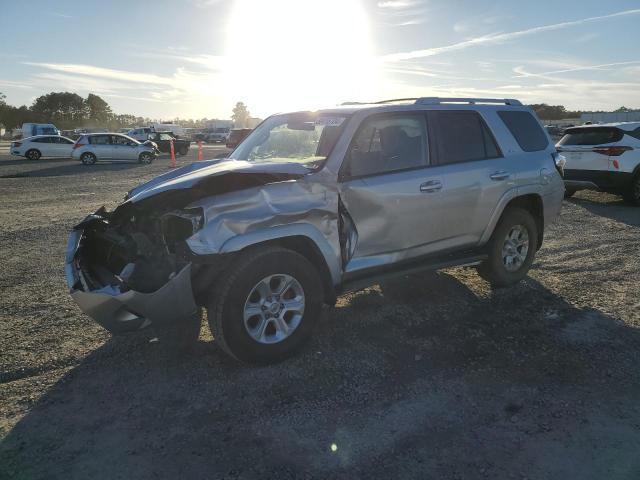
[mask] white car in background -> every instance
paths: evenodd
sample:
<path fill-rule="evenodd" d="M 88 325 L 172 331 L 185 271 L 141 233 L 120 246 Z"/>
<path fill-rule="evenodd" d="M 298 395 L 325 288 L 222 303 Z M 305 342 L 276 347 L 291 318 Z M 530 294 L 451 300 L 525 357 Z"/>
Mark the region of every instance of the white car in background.
<path fill-rule="evenodd" d="M 564 178 L 566 191 L 565 196 L 569 197 L 579 190 L 584 189 L 598 190 L 620 195 L 630 204 L 640 206 L 640 122 L 617 123 L 579 126 L 567 129 L 565 134 L 555 147 L 566 159 Z"/>
<path fill-rule="evenodd" d="M 43 157 L 61 157 L 70 158 L 74 141 L 66 137 L 55 135 L 39 135 L 26 138 L 22 140 L 12 142 L 10 149 L 11 155 L 20 156 L 33 160 L 37 160 Z"/>
<path fill-rule="evenodd" d="M 136 161 L 140 163 L 147 164 L 151 163 L 157 156 L 157 149 L 153 143 L 149 141 L 142 143 L 128 136 L 115 133 L 99 133 L 95 134 L 85 134 L 80 137 L 73 146 L 71 157 L 75 160 L 79 160 L 86 165 L 91 165 L 102 160 L 131 162 Z"/>
<path fill-rule="evenodd" d="M 139 127 L 141 128 L 130 129 L 126 134 L 126 135 L 139 141 L 143 142 L 147 140 L 150 134 L 154 132 L 154 129 L 150 127 Z"/>

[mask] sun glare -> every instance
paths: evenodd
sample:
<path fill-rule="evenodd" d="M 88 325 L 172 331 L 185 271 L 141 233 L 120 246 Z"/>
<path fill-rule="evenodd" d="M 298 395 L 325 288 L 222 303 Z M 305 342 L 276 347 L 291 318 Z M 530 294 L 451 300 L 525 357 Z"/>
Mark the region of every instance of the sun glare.
<path fill-rule="evenodd" d="M 279 111 L 330 106 L 345 101 L 371 99 L 376 87 L 375 64 L 366 13 L 358 0 L 236 0 L 229 20 L 225 56 L 227 60 L 226 72 L 227 92 L 235 100 L 247 102 L 253 114 L 264 116 Z"/>

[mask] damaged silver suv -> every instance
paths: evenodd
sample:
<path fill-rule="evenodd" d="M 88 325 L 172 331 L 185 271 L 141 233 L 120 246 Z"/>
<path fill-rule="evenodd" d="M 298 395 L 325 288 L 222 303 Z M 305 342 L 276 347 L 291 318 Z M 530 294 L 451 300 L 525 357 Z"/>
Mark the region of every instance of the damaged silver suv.
<path fill-rule="evenodd" d="M 197 339 L 203 307 L 216 342 L 231 356 L 246 362 L 271 362 L 290 354 L 310 336 L 323 304 L 334 304 L 338 294 L 377 283 L 383 277 L 459 265 L 472 265 L 494 286 L 508 286 L 524 278 L 543 239 L 544 227 L 559 214 L 564 192 L 556 150 L 534 114 L 517 100 L 418 98 L 274 115 L 257 127 L 227 159 L 198 162 L 160 176 L 130 191 L 122 204 L 110 213 L 102 208 L 77 225 L 70 236 L 66 257 L 66 275 L 71 294 L 82 310 L 113 334 L 137 330 L 152 324 L 191 340 Z"/>

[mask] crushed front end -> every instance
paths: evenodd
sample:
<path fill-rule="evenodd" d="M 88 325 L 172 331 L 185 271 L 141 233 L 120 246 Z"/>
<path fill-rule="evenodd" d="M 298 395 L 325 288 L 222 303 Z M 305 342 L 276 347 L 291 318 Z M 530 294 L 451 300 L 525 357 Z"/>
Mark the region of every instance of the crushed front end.
<path fill-rule="evenodd" d="M 118 334 L 141 329 L 152 324 L 162 326 L 193 315 L 197 310 L 191 286 L 192 267 L 184 240 L 201 226 L 202 215 L 199 209 L 173 211 L 143 212 L 126 203 L 111 213 L 102 208 L 88 217 L 75 227 L 70 236 L 67 247 L 65 263 L 66 280 L 72 296 L 83 312 L 91 317 L 111 333 Z"/>

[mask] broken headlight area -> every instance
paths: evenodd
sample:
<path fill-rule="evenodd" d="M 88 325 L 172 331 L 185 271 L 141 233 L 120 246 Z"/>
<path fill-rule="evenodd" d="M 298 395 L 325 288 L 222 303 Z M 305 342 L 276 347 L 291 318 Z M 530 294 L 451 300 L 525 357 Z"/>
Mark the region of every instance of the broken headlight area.
<path fill-rule="evenodd" d="M 88 217 L 76 228 L 81 234 L 75 260 L 77 268 L 82 272 L 75 287 L 87 291 L 91 291 L 110 286 L 122 293 L 132 290 L 144 293 L 154 292 L 163 286 L 190 262 L 189 251 L 186 240 L 203 226 L 203 214 L 201 209 L 187 209 L 156 213 L 130 211 L 129 215 L 113 215 L 102 209 Z"/>

